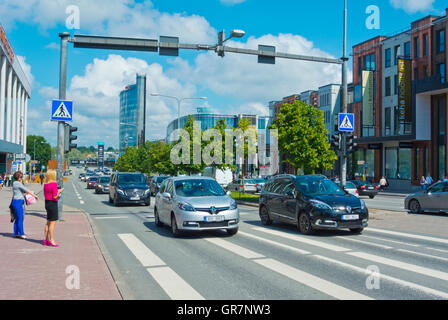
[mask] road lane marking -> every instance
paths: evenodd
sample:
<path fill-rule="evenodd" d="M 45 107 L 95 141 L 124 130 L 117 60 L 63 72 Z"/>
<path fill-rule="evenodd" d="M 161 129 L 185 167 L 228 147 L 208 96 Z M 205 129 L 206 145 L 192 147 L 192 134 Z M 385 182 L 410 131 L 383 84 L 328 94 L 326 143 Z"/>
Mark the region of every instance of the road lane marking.
<path fill-rule="evenodd" d="M 310 254 L 310 252 L 300 249 L 290 246 L 277 242 L 263 238 L 256 236 L 252 234 L 239 231 L 239 233 L 237 234 L 241 235 L 255 239 L 259 241 L 268 243 L 275 246 L 280 247 L 296 252 L 300 254 Z"/>
<path fill-rule="evenodd" d="M 444 261 L 448 261 L 448 258 L 441 257 L 428 254 L 418 252 L 402 249 L 397 249 L 398 251 L 408 253 L 417 255 L 427 257 Z"/>
<path fill-rule="evenodd" d="M 207 238 L 205 240 L 216 245 L 221 247 L 234 253 L 248 259 L 264 258 L 265 256 L 262 255 L 253 251 L 239 246 L 232 243 L 231 242 L 216 238 Z"/>
<path fill-rule="evenodd" d="M 433 237 L 419 235 L 394 231 L 387 230 L 374 228 L 367 228 L 368 232 L 374 232 L 386 234 L 401 236 L 403 237 L 416 239 L 429 241 L 441 243 L 446 244 L 448 244 L 448 239 L 437 238 Z"/>
<path fill-rule="evenodd" d="M 322 279 L 318 277 L 287 265 L 273 259 L 261 259 L 252 261 L 256 263 L 283 275 L 284 276 L 296 281 L 321 292 L 340 300 L 373 300 L 372 298 L 343 287 L 328 281 Z"/>
<path fill-rule="evenodd" d="M 448 253 L 448 250 L 439 249 L 430 247 L 425 247 L 425 249 L 428 249 L 440 252 L 447 253 Z"/>
<path fill-rule="evenodd" d="M 254 226 L 253 230 L 259 231 L 292 240 L 319 247 L 333 251 L 340 252 L 344 252 L 351 251 L 351 249 L 344 248 L 344 247 L 334 245 L 323 242 L 310 239 L 304 236 L 294 235 L 289 233 L 281 232 L 267 228 L 255 227 Z"/>
<path fill-rule="evenodd" d="M 124 243 L 128 248 L 141 263 L 144 267 L 163 266 L 166 264 L 156 255 L 142 242 L 133 234 L 118 234 L 118 236 Z"/>
<path fill-rule="evenodd" d="M 391 282 L 397 283 L 399 285 L 423 292 L 427 294 L 437 296 L 448 300 L 448 293 L 437 290 L 423 286 L 410 282 L 389 276 L 382 273 L 381 272 L 380 277 L 381 280 L 387 280 Z M 346 263 L 326 257 L 318 255 L 311 256 L 331 263 L 340 265 L 345 268 L 351 269 L 362 274 L 366 274 L 366 269 L 355 266 L 351 264 Z"/>
<path fill-rule="evenodd" d="M 366 241 L 358 240 L 360 239 L 353 238 L 346 236 L 335 236 L 335 238 L 341 239 L 345 240 L 359 243 L 368 245 L 373 246 L 379 247 L 385 249 L 392 249 L 393 247 L 388 246 L 380 244 L 370 242 Z"/>
<path fill-rule="evenodd" d="M 149 268 L 145 270 L 153 277 L 166 293 L 172 300 L 206 300 L 199 293 L 186 282 L 175 272 L 170 268 L 166 266 L 162 267 Z"/>
<path fill-rule="evenodd" d="M 419 266 L 399 261 L 390 259 L 383 257 L 366 253 L 360 252 L 347 252 L 346 254 L 357 257 L 363 259 L 373 261 L 373 262 L 382 264 L 417 273 L 430 277 L 437 278 L 443 280 L 448 281 L 448 273 L 442 272 L 437 270 Z"/>
<path fill-rule="evenodd" d="M 81 200 L 80 203 L 80 204 L 84 204 L 85 202 Z"/>
<path fill-rule="evenodd" d="M 322 279 L 318 277 L 282 263 L 274 259 L 268 258 L 251 250 L 242 247 L 225 240 L 214 238 L 216 239 L 204 239 L 223 248 L 233 253 L 241 256 L 280 274 L 321 292 L 337 299 L 358 300 L 366 300 L 371 298 L 328 281 Z"/>
<path fill-rule="evenodd" d="M 407 243 L 399 241 L 391 240 L 383 238 L 371 236 L 362 235 L 361 237 L 364 238 L 374 239 L 386 242 L 388 242 L 400 244 L 415 247 L 420 247 L 420 245 Z"/>

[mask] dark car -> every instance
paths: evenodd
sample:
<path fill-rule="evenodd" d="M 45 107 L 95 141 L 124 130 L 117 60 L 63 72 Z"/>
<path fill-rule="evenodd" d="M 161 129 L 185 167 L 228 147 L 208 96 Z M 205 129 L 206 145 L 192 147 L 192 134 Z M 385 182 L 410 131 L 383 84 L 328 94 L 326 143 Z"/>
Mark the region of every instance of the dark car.
<path fill-rule="evenodd" d="M 98 181 L 99 177 L 97 176 L 90 176 L 87 180 L 87 189 L 94 189 Z"/>
<path fill-rule="evenodd" d="M 95 192 L 96 194 L 109 193 L 110 176 L 100 176 L 98 182 L 95 187 Z"/>
<path fill-rule="evenodd" d="M 363 181 L 357 180 L 352 180 L 349 182 L 352 182 L 356 187 L 358 191 L 359 196 L 369 196 L 370 199 L 373 199 L 378 193 L 378 188 L 377 184 L 376 186 L 372 184 Z"/>
<path fill-rule="evenodd" d="M 80 173 L 79 176 L 80 181 L 82 178 L 86 176 L 86 174 L 84 173 Z"/>
<path fill-rule="evenodd" d="M 158 177 L 153 177 L 150 182 L 149 185 L 151 195 L 154 196 L 158 193 L 161 185 L 163 181 L 169 178 L 169 176 L 156 176 Z"/>
<path fill-rule="evenodd" d="M 114 172 L 111 177 L 109 189 L 109 202 L 114 204 L 116 207 L 120 204 L 143 204 L 149 207 L 150 203 L 150 191 L 147 185 L 145 176 L 141 173 L 128 173 Z"/>
<path fill-rule="evenodd" d="M 334 182 L 327 178 L 322 176 L 306 176 L 278 175 L 266 183 L 261 193 L 259 203 L 259 211 L 261 222 L 265 225 L 270 225 L 274 221 L 278 221 L 291 224 L 296 225 L 301 233 L 310 234 L 317 229 L 348 229 L 354 233 L 360 233 L 367 226 L 368 218 L 368 211 L 363 200 L 361 200 L 338 187 Z"/>

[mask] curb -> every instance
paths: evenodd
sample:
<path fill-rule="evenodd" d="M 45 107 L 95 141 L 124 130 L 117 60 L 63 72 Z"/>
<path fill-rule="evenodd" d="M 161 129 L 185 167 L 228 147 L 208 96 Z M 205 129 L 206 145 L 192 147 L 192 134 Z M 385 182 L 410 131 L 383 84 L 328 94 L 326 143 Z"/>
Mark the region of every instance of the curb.
<path fill-rule="evenodd" d="M 237 204 L 240 205 L 248 206 L 253 207 L 257 207 L 258 209 L 259 205 L 258 203 L 244 202 L 236 200 Z"/>

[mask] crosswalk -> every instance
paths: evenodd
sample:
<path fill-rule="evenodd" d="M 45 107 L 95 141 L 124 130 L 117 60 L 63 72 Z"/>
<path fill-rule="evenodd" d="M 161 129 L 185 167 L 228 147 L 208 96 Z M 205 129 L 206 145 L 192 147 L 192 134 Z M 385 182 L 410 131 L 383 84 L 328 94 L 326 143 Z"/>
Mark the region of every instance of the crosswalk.
<path fill-rule="evenodd" d="M 175 241 L 183 241 L 184 256 L 177 259 L 184 259 L 186 264 L 195 262 L 190 260 L 188 248 L 198 251 L 207 248 L 212 255 L 230 257 L 215 268 L 226 268 L 226 263 L 242 265 L 242 274 L 246 267 L 263 278 L 268 272 L 303 290 L 307 288 L 316 294 L 312 296 L 324 299 L 357 300 L 386 299 L 448 299 L 448 252 L 442 248 L 446 239 L 396 232 L 377 228 L 367 229 L 363 235 L 350 236 L 312 237 L 295 233 L 291 230 L 274 227 L 260 227 L 243 223 L 241 230 L 235 237 L 224 237 L 207 234 L 193 239 L 171 239 Z M 188 282 L 182 275 L 192 270 L 169 265 L 165 261 L 165 253 L 158 248 L 158 255 L 151 248 L 151 242 L 146 242 L 144 235 L 131 233 L 119 233 L 118 237 L 122 243 L 170 299 L 179 300 L 198 300 L 207 299 L 207 292 L 219 288 L 219 281 L 211 276 L 204 285 L 192 281 Z M 368 267 L 373 265 L 381 271 L 377 276 L 382 285 L 379 289 L 367 287 L 366 282 L 373 276 Z M 195 273 L 206 274 L 201 265 L 195 266 Z M 287 295 L 283 299 L 291 299 Z M 395 296 L 398 292 L 402 296 Z M 428 242 L 434 245 L 429 247 Z"/>

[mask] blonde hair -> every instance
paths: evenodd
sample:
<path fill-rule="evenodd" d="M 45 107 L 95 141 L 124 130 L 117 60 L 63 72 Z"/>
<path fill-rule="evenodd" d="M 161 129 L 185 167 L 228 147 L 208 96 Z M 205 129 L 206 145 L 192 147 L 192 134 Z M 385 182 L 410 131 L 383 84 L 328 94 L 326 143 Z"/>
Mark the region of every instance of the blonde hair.
<path fill-rule="evenodd" d="M 45 178 L 45 183 L 47 183 L 56 182 L 57 178 L 56 171 L 54 170 L 48 170 Z"/>

